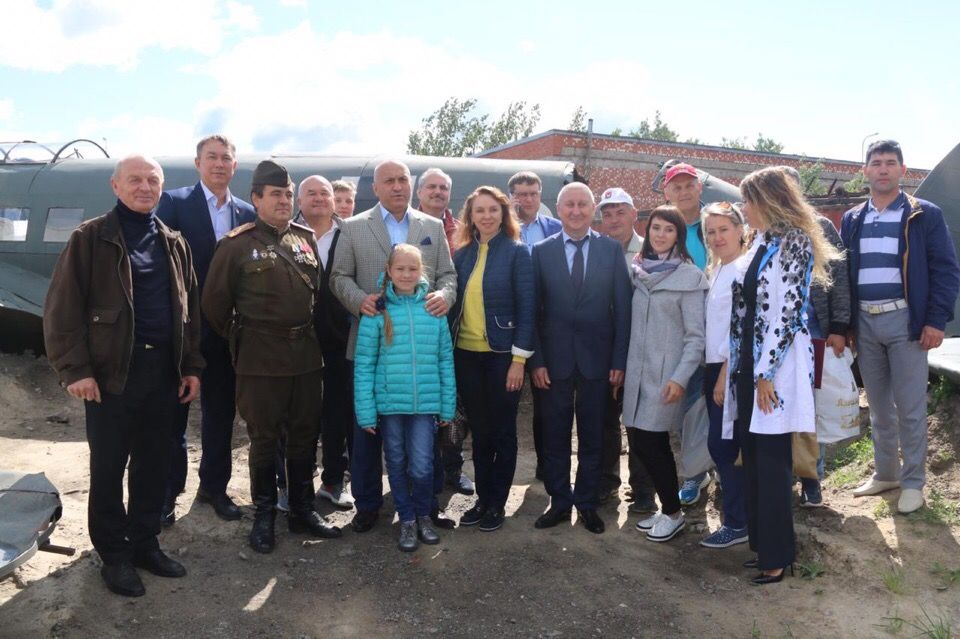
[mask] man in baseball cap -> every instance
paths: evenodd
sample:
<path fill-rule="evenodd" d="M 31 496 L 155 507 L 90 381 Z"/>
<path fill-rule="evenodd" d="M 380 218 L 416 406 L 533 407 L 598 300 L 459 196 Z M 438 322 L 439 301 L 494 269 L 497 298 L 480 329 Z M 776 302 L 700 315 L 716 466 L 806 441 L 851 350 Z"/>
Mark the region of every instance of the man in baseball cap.
<path fill-rule="evenodd" d="M 700 220 L 702 186 L 696 169 L 688 163 L 678 163 L 668 169 L 663 179 L 662 188 L 667 201 L 678 209 L 685 219 L 687 226 L 686 248 L 697 266 L 702 269 L 706 268 L 707 256 Z"/>
<path fill-rule="evenodd" d="M 621 187 L 610 187 L 603 192 L 597 208 L 600 222 L 599 231 L 621 243 L 628 267 L 635 257 L 641 250 L 643 239 L 636 231 L 637 213 L 632 196 Z M 603 445 L 601 451 L 601 471 L 600 500 L 604 501 L 617 495 L 621 483 L 620 470 L 622 396 L 622 392 L 615 397 L 607 393 L 607 404 L 605 408 L 603 426 Z M 631 512 L 647 513 L 657 511 L 654 496 L 655 490 L 650 477 L 635 451 L 631 448 L 628 460 L 629 480 L 633 501 L 630 508 Z"/>

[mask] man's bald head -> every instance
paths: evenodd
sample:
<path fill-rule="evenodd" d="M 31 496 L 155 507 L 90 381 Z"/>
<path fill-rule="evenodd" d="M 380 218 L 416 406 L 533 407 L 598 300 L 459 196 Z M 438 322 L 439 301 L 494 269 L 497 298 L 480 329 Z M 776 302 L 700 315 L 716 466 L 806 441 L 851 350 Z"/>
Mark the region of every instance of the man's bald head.
<path fill-rule="evenodd" d="M 298 207 L 306 220 L 311 226 L 325 226 L 333 215 L 335 202 L 332 184 L 327 179 L 320 175 L 311 175 L 303 180 L 298 187 Z"/>
<path fill-rule="evenodd" d="M 591 203 L 595 203 L 594 195 L 588 186 L 581 182 L 575 182 L 564 185 L 558 194 L 557 203 L 559 206 L 564 197 L 567 197 L 579 192 L 579 194 L 588 196 Z"/>
<path fill-rule="evenodd" d="M 595 208 L 595 201 L 593 193 L 586 184 L 576 182 L 565 185 L 558 194 L 557 209 L 557 215 L 561 220 L 565 232 L 573 238 L 577 239 L 582 237 L 589 231 Z"/>
<path fill-rule="evenodd" d="M 154 159 L 144 155 L 134 154 L 122 158 L 115 166 L 110 182 L 113 189 L 119 200 L 130 209 L 137 212 L 147 214 L 151 212 L 157 205 L 162 191 L 164 178 L 162 167 Z"/>
<path fill-rule="evenodd" d="M 411 200 L 412 192 L 411 174 L 409 168 L 403 163 L 396 160 L 387 160 L 376 166 L 374 173 L 373 190 L 384 208 L 399 219 L 405 214 Z"/>

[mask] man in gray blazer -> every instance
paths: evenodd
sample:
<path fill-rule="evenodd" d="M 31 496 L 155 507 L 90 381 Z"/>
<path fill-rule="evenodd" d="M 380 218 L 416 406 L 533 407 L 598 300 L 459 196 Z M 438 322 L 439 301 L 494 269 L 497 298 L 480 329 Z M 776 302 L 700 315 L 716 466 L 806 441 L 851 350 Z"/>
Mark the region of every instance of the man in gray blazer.
<path fill-rule="evenodd" d="M 426 310 L 438 317 L 445 315 L 455 302 L 457 287 L 457 277 L 442 223 L 437 219 L 411 208 L 412 182 L 410 170 L 405 164 L 391 159 L 378 164 L 374 172 L 373 191 L 380 201 L 373 208 L 343 221 L 340 239 L 333 263 L 330 283 L 333 293 L 353 316 L 347 348 L 347 359 L 352 363 L 360 314 L 374 317 L 379 293 L 377 281 L 395 244 L 405 243 L 417 246 L 422 252 L 425 277 L 429 280 L 431 292 L 427 296 Z M 382 472 L 382 441 L 379 433 L 372 435 L 355 426 L 351 463 L 351 484 L 357 512 L 351 525 L 356 532 L 365 532 L 373 527 L 383 501 Z"/>

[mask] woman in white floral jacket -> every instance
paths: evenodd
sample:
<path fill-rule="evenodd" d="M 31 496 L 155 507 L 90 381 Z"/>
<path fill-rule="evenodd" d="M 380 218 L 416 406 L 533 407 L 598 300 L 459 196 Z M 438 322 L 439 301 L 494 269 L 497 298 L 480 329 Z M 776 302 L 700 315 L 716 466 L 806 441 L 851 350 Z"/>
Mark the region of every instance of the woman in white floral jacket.
<path fill-rule="evenodd" d="M 758 556 L 744 565 L 761 569 L 753 584 L 777 583 L 795 559 L 795 539 L 792 516 L 792 432 L 814 432 L 815 424 L 813 389 L 813 352 L 805 314 L 811 279 L 829 284 L 827 262 L 837 256 L 836 249 L 826 241 L 811 206 L 804 199 L 797 185 L 779 168 L 764 168 L 749 175 L 740 183 L 747 223 L 757 231 L 752 247 L 735 263 L 737 274 L 734 280 L 727 393 L 724 409 L 724 438 L 730 438 L 735 427 L 741 444 L 746 481 L 746 503 L 750 546 Z"/>

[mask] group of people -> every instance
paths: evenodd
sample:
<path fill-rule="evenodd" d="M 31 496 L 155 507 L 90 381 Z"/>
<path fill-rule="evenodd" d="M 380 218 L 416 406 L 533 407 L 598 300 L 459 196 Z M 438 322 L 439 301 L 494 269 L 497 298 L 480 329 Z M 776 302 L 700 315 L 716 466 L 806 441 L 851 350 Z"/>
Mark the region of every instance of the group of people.
<path fill-rule="evenodd" d="M 441 511 L 438 496 L 446 485 L 477 498 L 458 523 L 489 532 L 501 529 L 517 463 L 517 417 L 521 391 L 530 379 L 537 472 L 551 500 L 536 529 L 570 523 L 573 509 L 588 532 L 603 533 L 600 505 L 620 490 L 621 426 L 627 433 L 630 512 L 645 514 L 635 526 L 651 541 L 668 542 L 685 528 L 683 506 L 696 502 L 712 475 L 689 460 L 709 455 L 722 490 L 722 526 L 700 542 L 713 549 L 749 542 L 757 585 L 779 581 L 794 561 L 792 434 L 816 432 L 814 340 L 824 340 L 827 358 L 856 346 L 871 410 L 877 472 L 854 494 L 871 495 L 900 486 L 900 512 L 911 512 L 923 505 L 927 351 L 940 345 L 960 286 L 956 255 L 939 208 L 900 190 L 905 169 L 900 145 L 888 140 L 870 145 L 864 168 L 872 196 L 844 216 L 840 234 L 805 201 L 794 169 L 774 166 L 753 172 L 741 181 L 742 202 L 701 203 L 701 178 L 691 164 L 675 164 L 663 176 L 666 204 L 651 211 L 640 236 L 632 197 L 621 187 L 604 190 L 598 205 L 588 185 L 573 182 L 559 190 L 555 216 L 541 201 L 542 183 L 535 173 L 517 172 L 505 186 L 476 187 L 457 216 L 449 209 L 452 179 L 440 169 L 425 170 L 416 183 L 419 209 L 411 207 L 415 179 L 403 162 L 386 160 L 374 169 L 375 207 L 353 215 L 353 185 L 313 175 L 295 185 L 285 167 L 266 159 L 253 172 L 250 205 L 229 192 L 237 151 L 227 138 L 214 134 L 197 143 L 198 184 L 164 193 L 162 167 L 148 156 L 129 156 L 118 163 L 110 182 L 118 200 L 111 212 L 82 224 L 69 239 L 51 280 L 43 318 L 48 357 L 70 395 L 85 400 L 90 459 L 89 530 L 109 590 L 132 597 L 145 593 L 136 567 L 166 577 L 184 576 L 186 569 L 158 546 L 161 525 L 172 525 L 186 477 L 185 430 L 189 403 L 201 396 L 200 501 L 229 521 L 242 514 L 226 490 L 231 473 L 231 436 L 236 412 L 247 422 L 253 524 L 248 543 L 257 552 L 273 551 L 277 510 L 286 510 L 289 531 L 330 539 L 343 535 L 314 509 L 317 495 L 342 508 L 355 508 L 352 530 L 360 534 L 376 526 L 383 501 L 384 462 L 398 520 L 401 551 L 441 541 L 437 531 L 458 525 Z M 818 479 L 803 478 L 800 502 L 808 507 L 823 505 Z M 475 484 L 462 472 L 464 432 L 471 437 Z M 577 471 L 571 485 L 571 437 L 577 422 Z M 670 433 L 681 436 L 680 477 Z M 122 478 L 129 460 L 129 501 L 124 508 Z M 314 489 L 318 442 L 322 448 L 320 488 Z M 707 423 L 699 424 L 693 406 L 703 401 Z"/>

